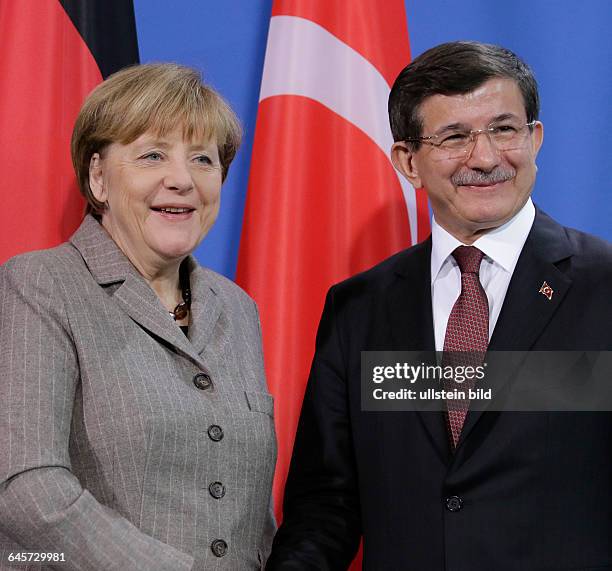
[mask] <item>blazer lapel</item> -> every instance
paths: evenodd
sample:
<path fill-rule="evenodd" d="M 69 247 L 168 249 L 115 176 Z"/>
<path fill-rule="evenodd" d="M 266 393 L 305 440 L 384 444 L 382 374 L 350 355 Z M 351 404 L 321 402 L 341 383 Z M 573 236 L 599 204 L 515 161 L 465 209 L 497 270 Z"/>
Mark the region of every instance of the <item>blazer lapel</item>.
<path fill-rule="evenodd" d="M 431 238 L 415 246 L 396 266 L 395 277 L 390 286 L 387 299 L 387 315 L 391 331 L 392 349 L 398 351 L 423 351 L 435 356 L 435 347 L 431 295 L 431 271 L 430 267 L 431 249 Z M 449 441 L 443 413 L 439 411 L 420 409 L 417 413 L 441 458 L 446 462 L 450 456 Z"/>
<path fill-rule="evenodd" d="M 572 256 L 573 250 L 563 228 L 549 217 L 538 209 L 532 229 L 525 243 L 509 285 L 504 302 L 489 345 L 488 351 L 530 351 L 560 305 L 571 285 L 571 280 L 559 267 L 559 263 Z M 482 415 L 484 411 L 469 411 L 458 444 L 458 450 Z M 517 361 L 502 378 L 496 379 L 495 390 L 499 391 L 513 375 L 514 369 L 521 363 Z"/>
<path fill-rule="evenodd" d="M 155 293 L 104 229 L 92 216 L 88 215 L 70 241 L 81 254 L 94 279 L 102 286 L 120 283 L 113 295 L 113 299 L 121 309 L 143 328 L 172 346 L 192 360 L 200 367 L 206 369 L 198 352 L 176 324 L 163 306 Z M 196 265 L 190 259 L 189 264 Z M 202 288 L 198 285 L 198 294 Z"/>
<path fill-rule="evenodd" d="M 192 317 L 189 334 L 190 339 L 193 349 L 197 354 L 201 354 L 204 350 L 212 336 L 215 328 L 222 314 L 222 304 L 214 287 L 210 279 L 207 279 L 207 271 L 199 267 L 191 257 L 188 262 L 191 266 L 190 276 L 192 295 L 192 308 L 191 306 Z"/>
<path fill-rule="evenodd" d="M 113 298 L 122 309 L 137 323 L 154 335 L 169 343 L 184 353 L 193 358 L 193 348 L 183 333 L 163 306 L 155 293 L 142 277 L 134 269 L 132 273 L 128 274 L 123 283 L 114 294 Z"/>

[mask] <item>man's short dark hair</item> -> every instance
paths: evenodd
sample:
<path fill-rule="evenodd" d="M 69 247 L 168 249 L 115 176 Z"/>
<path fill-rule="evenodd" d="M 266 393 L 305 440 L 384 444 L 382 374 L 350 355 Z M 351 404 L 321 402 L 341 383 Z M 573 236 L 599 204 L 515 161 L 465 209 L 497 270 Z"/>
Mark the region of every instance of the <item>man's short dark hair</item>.
<path fill-rule="evenodd" d="M 426 98 L 436 94 L 449 95 L 468 94 L 492 78 L 507 78 L 515 81 L 520 89 L 524 102 L 527 122 L 537 120 L 539 115 L 539 99 L 537 83 L 530 67 L 510 50 L 499 46 L 476 42 L 458 41 L 439 45 L 424 52 L 403 69 L 394 83 L 389 96 L 389 116 L 394 141 L 402 141 L 422 136 L 422 119 L 419 113 L 421 105 Z M 415 143 L 412 150 L 419 149 L 419 143 Z"/>

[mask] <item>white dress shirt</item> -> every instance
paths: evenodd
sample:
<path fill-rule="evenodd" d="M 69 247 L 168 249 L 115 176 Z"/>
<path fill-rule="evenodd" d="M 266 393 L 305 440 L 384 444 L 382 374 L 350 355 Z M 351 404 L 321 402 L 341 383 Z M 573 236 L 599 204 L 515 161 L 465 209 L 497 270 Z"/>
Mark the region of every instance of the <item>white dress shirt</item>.
<path fill-rule="evenodd" d="M 520 211 L 505 224 L 485 234 L 476 240 L 472 245 L 480 249 L 484 254 L 480 269 L 479 278 L 488 298 L 489 314 L 489 341 L 496 324 L 513 272 L 535 217 L 535 208 L 530 197 Z M 432 222 L 431 289 L 433 317 L 436 351 L 442 351 L 448 319 L 453 306 L 461 291 L 461 273 L 452 253 L 458 246 L 464 245 L 439 225 L 433 217 Z"/>

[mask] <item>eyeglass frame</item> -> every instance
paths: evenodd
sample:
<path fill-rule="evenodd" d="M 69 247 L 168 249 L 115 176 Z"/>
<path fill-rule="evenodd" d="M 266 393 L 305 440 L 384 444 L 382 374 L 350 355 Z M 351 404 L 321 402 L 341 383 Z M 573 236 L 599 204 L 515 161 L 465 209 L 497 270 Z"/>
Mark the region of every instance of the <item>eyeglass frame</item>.
<path fill-rule="evenodd" d="M 463 149 L 456 149 L 456 151 L 462 153 L 455 158 L 459 158 L 464 154 L 468 156 L 474 148 L 477 137 L 481 134 L 486 133 L 490 142 L 498 151 L 504 149 L 499 149 L 491 137 L 492 132 L 500 127 L 496 127 L 490 126 L 483 129 L 473 129 L 463 132 L 469 136 L 469 141 Z M 441 135 L 429 135 L 431 136 L 426 136 L 404 139 L 404 143 L 419 143 L 426 144 L 439 149 L 444 142 L 436 143 L 431 139 L 436 139 L 441 137 Z M 517 129 L 517 133 L 528 127 L 530 130 L 540 122 L 534 119 L 533 121 L 524 124 Z M 452 149 L 445 149 L 451 152 L 452 152 Z M 509 151 L 514 149 L 505 149 Z"/>

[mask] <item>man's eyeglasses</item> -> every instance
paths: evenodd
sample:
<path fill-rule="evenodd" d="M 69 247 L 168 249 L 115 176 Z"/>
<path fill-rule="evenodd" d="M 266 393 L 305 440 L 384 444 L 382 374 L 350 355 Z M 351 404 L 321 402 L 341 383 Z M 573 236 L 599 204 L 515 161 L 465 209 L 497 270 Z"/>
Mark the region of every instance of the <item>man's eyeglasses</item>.
<path fill-rule="evenodd" d="M 467 158 L 473 150 L 477 136 L 485 133 L 494 147 L 499 151 L 508 151 L 520 148 L 524 145 L 528 134 L 538 121 L 534 120 L 520 126 L 509 124 L 496 125 L 481 129 L 451 131 L 440 135 L 435 135 L 406 139 L 405 142 L 418 142 L 432 146 L 433 150 L 440 159 Z"/>

